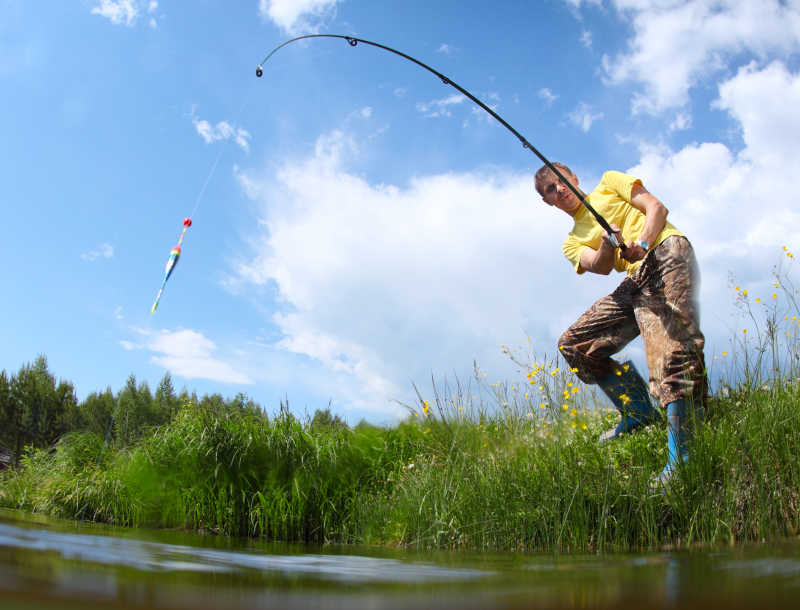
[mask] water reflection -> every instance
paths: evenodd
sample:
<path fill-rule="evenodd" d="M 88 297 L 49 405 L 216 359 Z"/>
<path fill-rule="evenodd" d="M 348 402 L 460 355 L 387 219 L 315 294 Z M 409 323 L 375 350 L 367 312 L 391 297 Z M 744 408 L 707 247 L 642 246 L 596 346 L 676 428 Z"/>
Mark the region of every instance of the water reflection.
<path fill-rule="evenodd" d="M 68 534 L 39 529 L 25 529 L 12 525 L 0 523 L 0 547 L 26 549 L 30 551 L 49 551 L 57 553 L 65 560 L 77 560 L 111 566 L 121 566 L 150 571 L 234 572 L 248 569 L 297 575 L 308 575 L 333 581 L 362 583 L 381 582 L 414 583 L 455 581 L 482 577 L 491 574 L 481 570 L 440 567 L 432 564 L 406 563 L 397 560 L 361 556 L 305 554 L 301 555 L 269 555 L 211 550 L 201 548 L 135 540 L 100 535 Z"/>
<path fill-rule="evenodd" d="M 107 606 L 219 608 L 269 607 L 386 608 L 491 608 L 558 607 L 581 608 L 699 608 L 722 602 L 728 607 L 781 607 L 800 605 L 800 543 L 709 551 L 652 553 L 633 555 L 537 555 L 513 553 L 484 554 L 404 551 L 378 548 L 330 547 L 318 548 L 265 544 L 257 541 L 190 535 L 179 532 L 155 532 L 51 521 L 34 522 L 31 517 L 0 510 L 0 607 L 60 608 L 71 603 L 84 609 L 86 603 Z"/>

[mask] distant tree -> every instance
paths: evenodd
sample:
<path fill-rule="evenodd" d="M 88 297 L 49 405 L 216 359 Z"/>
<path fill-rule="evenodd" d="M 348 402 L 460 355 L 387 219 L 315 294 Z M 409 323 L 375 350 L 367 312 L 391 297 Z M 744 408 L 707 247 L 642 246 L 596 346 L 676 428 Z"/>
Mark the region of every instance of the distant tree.
<path fill-rule="evenodd" d="M 344 419 L 341 418 L 337 415 L 332 414 L 330 407 L 323 410 L 317 408 L 311 420 L 310 425 L 311 428 L 322 429 L 348 428 L 348 426 Z"/>
<path fill-rule="evenodd" d="M 232 410 L 244 414 L 260 416 L 265 416 L 264 411 L 260 405 L 240 391 L 235 397 L 228 402 L 228 407 Z"/>
<path fill-rule="evenodd" d="M 70 429 L 77 407 L 77 401 L 72 383 L 61 380 L 57 387 L 55 377 L 50 373 L 46 357 L 40 354 L 33 364 L 26 364 L 22 366 L 16 376 L 10 380 L 10 388 L 11 400 L 17 404 L 8 407 L 14 412 L 11 427 L 16 429 L 13 444 L 16 457 L 24 445 L 45 446 L 50 445 Z"/>
<path fill-rule="evenodd" d="M 153 413 L 153 397 L 145 381 L 137 386 L 135 375 L 131 374 L 126 381 L 125 387 L 118 395 L 113 416 L 115 436 L 118 443 L 124 446 L 132 443 L 139 439 L 146 428 L 155 424 Z"/>
<path fill-rule="evenodd" d="M 12 392 L 12 381 L 9 379 L 5 370 L 0 373 L 0 443 L 7 448 L 13 453 L 15 459 L 18 459 L 22 446 L 22 435 L 21 431 L 22 425 L 22 410 L 21 405 Z"/>
<path fill-rule="evenodd" d="M 113 418 L 116 404 L 116 400 L 110 386 L 102 393 L 94 392 L 88 396 L 79 408 L 80 416 L 79 414 L 80 427 L 94 432 L 104 439 L 108 442 L 111 438 Z"/>
<path fill-rule="evenodd" d="M 229 408 L 223 396 L 219 393 L 215 393 L 210 395 L 206 394 L 200 400 L 198 404 L 199 407 L 215 415 L 220 415 L 228 411 Z"/>
<path fill-rule="evenodd" d="M 54 391 L 55 397 L 55 411 L 53 415 L 55 423 L 53 427 L 55 433 L 59 436 L 76 428 L 78 413 L 78 402 L 74 387 L 71 382 L 64 380 L 60 380 Z"/>
<path fill-rule="evenodd" d="M 181 402 L 175 392 L 170 373 L 167 371 L 157 386 L 153 401 L 154 415 L 158 424 L 166 423 L 172 420 L 181 406 Z"/>

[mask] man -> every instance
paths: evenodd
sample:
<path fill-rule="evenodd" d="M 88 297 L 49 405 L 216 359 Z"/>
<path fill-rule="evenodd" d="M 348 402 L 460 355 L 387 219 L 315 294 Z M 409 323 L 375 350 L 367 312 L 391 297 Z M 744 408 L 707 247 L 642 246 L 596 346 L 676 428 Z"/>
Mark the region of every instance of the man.
<path fill-rule="evenodd" d="M 692 246 L 677 228 L 667 221 L 668 210 L 657 198 L 647 191 L 639 179 L 617 171 L 606 172 L 598 186 L 588 195 L 578 189 L 579 179 L 565 164 L 554 163 L 560 172 L 609 224 L 619 243 L 627 245 L 624 250 L 617 248 L 574 192 L 545 165 L 535 174 L 535 186 L 545 203 L 561 210 L 573 217 L 574 225 L 563 245 L 563 252 L 579 275 L 587 271 L 607 275 L 613 269 L 628 274 L 614 292 L 594 303 L 559 339 L 559 350 L 583 382 L 598 384 L 622 415 L 619 425 L 601 436 L 601 443 L 660 419 L 658 412 L 650 403 L 649 393 L 666 406 L 668 422 L 668 461 L 658 480 L 662 485 L 668 482 L 677 463 L 688 458 L 687 440 L 695 415 L 701 415 L 707 387 L 703 350 L 704 338 L 699 328 L 699 313 L 696 301 L 699 281 L 699 274 Z M 640 333 L 643 337 L 650 376 L 649 389 L 631 362 L 619 363 L 611 358 Z"/>

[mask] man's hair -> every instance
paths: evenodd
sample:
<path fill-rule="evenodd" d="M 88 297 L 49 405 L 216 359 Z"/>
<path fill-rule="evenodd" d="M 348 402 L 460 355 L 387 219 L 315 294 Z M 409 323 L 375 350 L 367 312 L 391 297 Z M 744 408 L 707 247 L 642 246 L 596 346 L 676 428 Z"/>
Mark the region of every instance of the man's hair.
<path fill-rule="evenodd" d="M 534 179 L 534 184 L 537 191 L 540 195 L 544 195 L 539 189 L 539 184 L 540 180 L 544 178 L 547 173 L 551 171 L 549 167 L 545 163 L 536 173 Z M 566 164 L 559 162 L 552 162 L 552 165 L 556 167 L 562 174 L 565 173 L 571 175 L 575 175 L 572 171 Z"/>

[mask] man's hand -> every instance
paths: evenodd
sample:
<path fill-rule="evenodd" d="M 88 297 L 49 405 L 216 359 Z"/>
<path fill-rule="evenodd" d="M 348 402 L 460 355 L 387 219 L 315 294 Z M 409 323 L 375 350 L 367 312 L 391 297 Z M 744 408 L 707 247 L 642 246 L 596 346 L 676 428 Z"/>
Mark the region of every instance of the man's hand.
<path fill-rule="evenodd" d="M 630 263 L 634 263 L 646 257 L 647 251 L 637 242 L 630 241 L 626 245 L 626 249 L 620 253 L 621 257 Z"/>
<path fill-rule="evenodd" d="M 615 249 L 614 243 L 611 238 L 611 234 L 606 233 L 602 235 L 603 242 L 601 243 L 601 247 Z M 616 238 L 616 243 L 620 244 L 624 243 L 621 233 L 620 228 L 615 224 L 609 225 L 613 232 L 614 237 Z"/>

